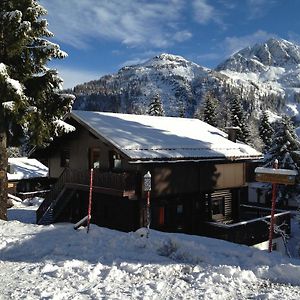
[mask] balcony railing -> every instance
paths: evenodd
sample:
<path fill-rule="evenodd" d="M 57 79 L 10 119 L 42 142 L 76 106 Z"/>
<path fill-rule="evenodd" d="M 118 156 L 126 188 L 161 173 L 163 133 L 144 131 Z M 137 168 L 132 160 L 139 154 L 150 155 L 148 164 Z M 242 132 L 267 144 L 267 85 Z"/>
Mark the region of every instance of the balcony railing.
<path fill-rule="evenodd" d="M 67 185 L 81 185 L 88 186 L 90 182 L 90 170 L 77 170 L 66 168 L 58 179 L 45 199 L 36 212 L 38 221 L 41 218 L 51 204 L 59 195 L 63 189 Z M 94 169 L 93 183 L 93 187 L 98 188 L 105 188 L 117 191 L 123 192 L 128 191 L 136 191 L 137 185 L 137 174 L 128 172 L 118 172 L 118 173 L 107 171 L 103 171 L 98 169 Z"/>
<path fill-rule="evenodd" d="M 248 245 L 254 245 L 268 240 L 269 232 L 270 213 L 270 209 L 258 207 L 250 206 L 241 206 L 242 215 L 246 216 L 246 219 L 242 221 L 236 223 L 228 224 L 213 222 L 205 222 L 201 227 L 201 233 L 205 233 L 205 235 L 215 238 L 221 239 L 236 243 Z M 290 233 L 290 211 L 283 211 L 275 214 L 275 224 L 280 225 L 285 224 L 281 227 L 287 232 L 285 233 Z M 250 219 L 251 215 L 253 216 L 255 215 L 259 217 L 257 217 Z M 275 233 L 274 237 L 279 237 Z"/>

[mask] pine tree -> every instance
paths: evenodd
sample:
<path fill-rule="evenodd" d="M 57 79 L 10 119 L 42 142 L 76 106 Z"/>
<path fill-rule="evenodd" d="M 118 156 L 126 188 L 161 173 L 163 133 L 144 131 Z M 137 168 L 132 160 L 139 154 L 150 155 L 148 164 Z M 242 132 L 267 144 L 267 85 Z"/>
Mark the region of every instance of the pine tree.
<path fill-rule="evenodd" d="M 262 115 L 261 121 L 259 127 L 259 135 L 264 144 L 264 152 L 266 152 L 269 150 L 272 143 L 272 137 L 274 133 L 274 130 L 271 124 L 270 124 L 267 112 L 264 111 Z"/>
<path fill-rule="evenodd" d="M 7 188 L 7 146 L 20 143 L 22 139 L 27 138 L 28 142 L 33 145 L 42 143 L 46 139 L 52 136 L 58 125 L 56 121 L 68 112 L 73 96 L 60 94 L 59 90 L 62 82 L 56 71 L 48 68 L 47 63 L 53 59 L 60 59 L 66 57 L 66 53 L 60 50 L 59 46 L 47 40 L 54 35 L 47 28 L 47 22 L 43 17 L 48 12 L 35 0 L 8 0 L 0 2 L 0 120 L 0 219 L 6 219 Z"/>
<path fill-rule="evenodd" d="M 297 169 L 297 165 L 294 161 L 292 157 L 292 152 L 295 151 L 300 150 L 300 142 L 297 136 L 293 125 L 289 117 L 283 116 L 281 120 L 276 122 L 275 129 L 275 133 L 273 136 L 269 151 L 265 154 L 265 160 L 266 166 L 272 167 L 274 160 L 277 159 L 279 163 L 279 168 L 293 169 Z"/>
<path fill-rule="evenodd" d="M 148 111 L 148 115 L 155 116 L 164 116 L 165 114 L 162 105 L 161 99 L 159 95 L 160 94 L 155 94 L 155 95 L 152 99 L 151 103 L 149 105 Z"/>
<path fill-rule="evenodd" d="M 217 101 L 215 97 L 210 93 L 208 91 L 205 96 L 204 108 L 203 115 L 203 121 L 211 125 L 216 127 L 218 126 L 217 117 Z"/>
<path fill-rule="evenodd" d="M 242 142 L 246 143 L 250 141 L 250 132 L 247 123 L 246 119 L 240 99 L 235 95 L 233 95 L 230 100 L 230 116 L 231 126 L 238 127 L 240 129 L 237 134 L 237 139 Z"/>
<path fill-rule="evenodd" d="M 299 173 L 299 168 L 298 163 L 294 159 L 293 151 L 300 151 L 300 142 L 297 136 L 293 125 L 289 117 L 284 116 L 281 120 L 276 122 L 275 128 L 275 132 L 273 136 L 271 146 L 269 150 L 265 156 L 265 167 L 272 167 L 274 163 L 275 159 L 278 159 L 278 168 L 297 170 Z M 296 191 L 295 186 L 289 185 L 285 186 L 280 184 L 279 191 L 279 199 L 288 203 L 288 199 L 292 198 Z"/>

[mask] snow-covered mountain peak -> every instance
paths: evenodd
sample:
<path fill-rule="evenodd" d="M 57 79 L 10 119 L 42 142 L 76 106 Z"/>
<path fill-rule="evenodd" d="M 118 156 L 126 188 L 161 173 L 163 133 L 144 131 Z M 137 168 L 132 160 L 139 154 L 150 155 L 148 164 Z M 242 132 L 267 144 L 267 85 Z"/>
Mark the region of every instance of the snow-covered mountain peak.
<path fill-rule="evenodd" d="M 231 57 L 217 67 L 217 70 L 229 70 L 239 72 L 257 72 L 266 71 L 270 67 L 276 67 L 293 68 L 299 64 L 300 64 L 300 47 L 297 45 L 283 39 L 278 39 L 272 38 L 263 43 L 257 44 L 251 47 L 249 46 L 232 55 Z"/>
<path fill-rule="evenodd" d="M 166 61 L 183 61 L 187 62 L 187 60 L 181 56 L 177 55 L 170 54 L 166 53 L 161 53 L 161 54 L 154 57 L 154 59 L 156 59 Z"/>
<path fill-rule="evenodd" d="M 280 101 L 285 104 L 283 112 L 293 116 L 298 115 L 300 110 L 300 105 L 299 101 L 300 93 L 300 46 L 297 45 L 283 39 L 278 39 L 272 38 L 263 43 L 245 48 L 233 55 L 223 63 L 218 66 L 217 70 L 235 80 L 238 80 L 240 85 L 247 86 L 255 85 L 260 95 L 271 94 L 276 95 L 285 100 Z"/>
<path fill-rule="evenodd" d="M 182 67 L 185 68 L 191 68 L 200 69 L 204 71 L 210 71 L 210 69 L 201 66 L 182 57 L 182 56 L 165 53 L 156 56 L 150 59 L 144 63 L 140 65 L 134 66 L 136 67 L 161 68 L 161 67 L 169 69 L 173 69 Z"/>

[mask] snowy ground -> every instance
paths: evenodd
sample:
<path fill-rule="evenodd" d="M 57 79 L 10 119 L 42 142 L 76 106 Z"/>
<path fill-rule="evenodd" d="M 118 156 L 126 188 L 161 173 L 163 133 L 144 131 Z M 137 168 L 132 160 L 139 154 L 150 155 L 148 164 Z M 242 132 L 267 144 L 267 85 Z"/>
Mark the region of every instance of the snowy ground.
<path fill-rule="evenodd" d="M 142 231 L 133 233 L 124 233 L 91 225 L 89 235 L 84 227 L 75 232 L 71 224 L 60 224 L 45 226 L 31 224 L 34 220 L 35 205 L 25 206 L 20 203 L 9 211 L 9 222 L 0 221 L 0 299 L 133 299 L 278 299 L 300 299 L 300 260 L 286 258 L 274 252 L 271 254 L 248 247 L 212 239 L 181 234 L 170 234 L 151 231 L 149 238 L 141 237 Z"/>

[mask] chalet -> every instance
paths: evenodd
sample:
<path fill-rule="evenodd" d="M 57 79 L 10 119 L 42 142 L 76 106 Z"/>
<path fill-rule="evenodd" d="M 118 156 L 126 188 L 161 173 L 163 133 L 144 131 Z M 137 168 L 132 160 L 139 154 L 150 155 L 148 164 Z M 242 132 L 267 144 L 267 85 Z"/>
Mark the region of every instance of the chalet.
<path fill-rule="evenodd" d="M 8 180 L 8 190 L 10 194 L 16 194 L 23 198 L 32 195 L 37 192 L 37 193 L 46 188 L 49 188 L 48 173 L 48 168 L 39 161 L 37 159 L 24 157 L 19 157 L 15 158 L 8 158 L 8 170 L 7 174 Z"/>
<path fill-rule="evenodd" d="M 269 211 L 249 206 L 242 206 L 241 202 L 247 197 L 247 172 L 253 161 L 261 158 L 261 154 L 248 145 L 228 139 L 226 133 L 197 119 L 192 119 L 84 111 L 73 111 L 66 117 L 65 121 L 77 129 L 57 139 L 43 152 L 48 156 L 49 176 L 58 179 L 53 189 L 37 211 L 37 223 L 42 224 L 64 221 L 76 222 L 87 215 L 90 168 L 94 168 L 94 176 L 92 210 L 92 222 L 102 226 L 127 231 L 131 231 L 145 225 L 145 215 L 146 195 L 143 185 L 143 177 L 149 170 L 151 174 L 151 228 L 164 231 L 204 235 L 250 245 L 258 244 L 268 239 L 268 226 L 264 220 L 268 219 Z M 279 223 L 284 219 L 289 225 L 289 215 L 281 212 L 276 219 Z"/>

